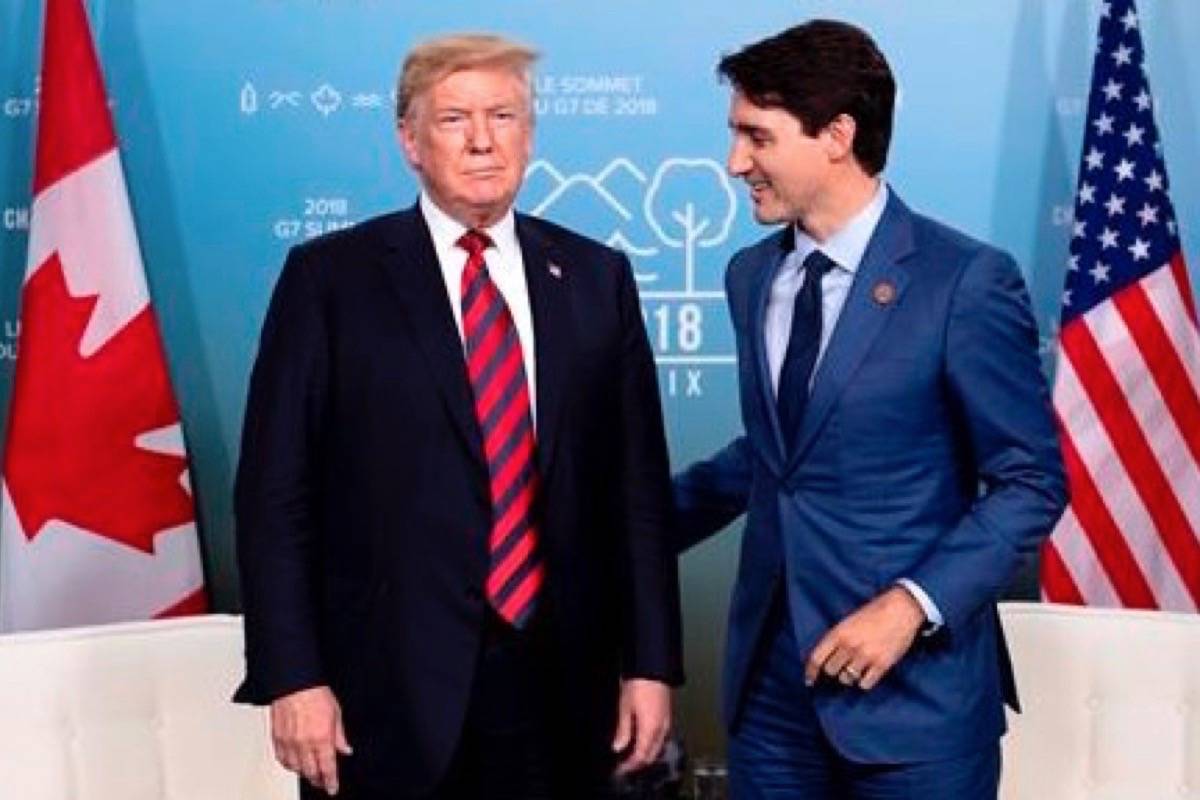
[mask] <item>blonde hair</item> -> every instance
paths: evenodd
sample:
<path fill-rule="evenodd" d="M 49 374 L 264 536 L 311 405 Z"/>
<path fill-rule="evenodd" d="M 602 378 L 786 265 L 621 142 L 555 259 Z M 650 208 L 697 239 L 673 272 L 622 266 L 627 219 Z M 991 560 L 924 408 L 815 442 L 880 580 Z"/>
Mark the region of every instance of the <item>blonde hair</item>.
<path fill-rule="evenodd" d="M 525 45 L 494 34 L 467 33 L 444 36 L 424 41 L 413 48 L 405 58 L 397 83 L 396 100 L 396 123 L 403 123 L 416 100 L 440 80 L 453 73 L 469 69 L 486 68 L 509 70 L 529 80 L 529 70 L 539 55 L 537 51 Z"/>

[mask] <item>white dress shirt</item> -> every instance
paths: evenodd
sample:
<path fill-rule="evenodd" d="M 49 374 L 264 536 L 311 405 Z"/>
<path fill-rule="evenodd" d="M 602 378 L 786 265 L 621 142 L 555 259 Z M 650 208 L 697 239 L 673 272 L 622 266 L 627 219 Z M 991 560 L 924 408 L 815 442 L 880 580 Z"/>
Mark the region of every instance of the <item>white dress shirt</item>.
<path fill-rule="evenodd" d="M 521 248 L 516 234 L 514 213 L 511 208 L 494 226 L 483 229 L 493 243 L 483 253 L 489 275 L 508 307 L 514 322 L 523 357 L 533 420 L 536 430 L 536 369 L 532 313 Z M 419 206 L 431 234 L 458 332 L 465 351 L 461 303 L 461 281 L 468 253 L 455 243 L 468 229 L 437 206 L 427 194 L 422 191 Z"/>
<path fill-rule="evenodd" d="M 795 246 L 778 270 L 772 282 L 766 310 L 764 337 L 773 390 L 777 395 L 780 375 L 789 340 L 795 300 L 803 282 L 804 274 L 803 261 L 815 250 L 819 250 L 837 265 L 826 274 L 821 284 L 822 300 L 822 328 L 818 354 L 809 383 L 810 389 L 838 321 L 864 254 L 886 207 L 888 192 L 886 184 L 880 180 L 879 187 L 868 204 L 823 243 L 818 243 L 797 225 L 794 230 Z M 925 591 L 911 579 L 901 578 L 898 582 L 910 592 L 921 607 L 928 621 L 935 629 L 943 624 L 944 619 L 936 605 Z"/>
<path fill-rule="evenodd" d="M 795 247 L 780 267 L 773 280 L 766 310 L 764 337 L 773 389 L 777 394 L 779 379 L 789 340 L 795 300 L 803 282 L 804 274 L 803 261 L 817 248 L 838 266 L 827 273 L 822 282 L 822 327 L 820 344 L 810 383 L 817 372 L 868 244 L 883 213 L 888 197 L 886 185 L 881 181 L 878 189 L 868 204 L 823 243 L 819 244 L 796 225 L 795 230 Z"/>

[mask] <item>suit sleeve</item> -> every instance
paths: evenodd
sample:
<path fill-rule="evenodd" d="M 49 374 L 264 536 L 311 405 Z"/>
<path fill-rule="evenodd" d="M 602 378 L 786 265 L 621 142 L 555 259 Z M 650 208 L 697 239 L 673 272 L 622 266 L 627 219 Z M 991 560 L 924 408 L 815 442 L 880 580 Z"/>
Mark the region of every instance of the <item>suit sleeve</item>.
<path fill-rule="evenodd" d="M 671 501 L 668 456 L 654 359 L 648 343 L 630 263 L 621 255 L 618 296 L 622 340 L 619 385 L 622 424 L 622 478 L 627 556 L 627 578 L 623 652 L 623 674 L 627 677 L 651 678 L 677 685 L 683 682 L 680 607 L 676 554 L 671 539 Z"/>
<path fill-rule="evenodd" d="M 982 487 L 979 496 L 958 526 L 943 537 L 910 576 L 932 597 L 951 633 L 985 606 L 995 602 L 1024 560 L 1033 555 L 1060 515 L 1066 503 L 1065 480 L 1046 387 L 1037 352 L 1037 331 L 1022 276 L 1011 258 L 995 250 L 983 250 L 965 269 L 952 302 L 946 333 L 946 374 L 958 426 Z"/>
<path fill-rule="evenodd" d="M 328 368 L 326 322 L 311 271 L 316 263 L 304 250 L 294 249 L 289 255 L 269 306 L 250 383 L 235 490 L 237 550 L 245 621 L 247 677 L 234 699 L 259 705 L 301 689 L 325 683 L 319 651 L 312 579 L 317 541 L 315 475 Z"/>
<path fill-rule="evenodd" d="M 750 446 L 747 438 L 744 434 L 706 460 L 696 462 L 675 476 L 673 484 L 676 513 L 674 541 L 677 552 L 683 552 L 708 538 L 729 524 L 746 511 L 752 478 Z"/>

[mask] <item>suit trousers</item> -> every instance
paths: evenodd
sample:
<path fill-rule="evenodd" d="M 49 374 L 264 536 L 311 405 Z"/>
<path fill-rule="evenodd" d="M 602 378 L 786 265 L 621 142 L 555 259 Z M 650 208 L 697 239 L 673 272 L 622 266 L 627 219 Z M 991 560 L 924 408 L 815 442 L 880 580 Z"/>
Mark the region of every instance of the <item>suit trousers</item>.
<path fill-rule="evenodd" d="M 569 715 L 551 701 L 551 645 L 545 627 L 537 617 L 525 630 L 517 631 L 489 610 L 462 735 L 442 782 L 428 800 L 602 800 L 611 796 L 608 775 L 581 767 L 587 761 L 560 748 L 561 742 L 574 740 L 561 726 L 569 724 Z M 360 787 L 342 786 L 338 800 L 390 800 L 414 796 L 399 786 L 394 792 L 365 791 Z M 328 797 L 321 791 L 304 784 L 301 795 L 306 800 Z"/>
<path fill-rule="evenodd" d="M 540 626 L 535 624 L 525 631 L 516 631 L 489 610 L 482 648 L 462 737 L 437 797 L 446 800 L 477 798 L 489 800 L 550 800 L 555 797 L 553 790 L 552 730 L 545 690 L 544 658 L 545 638 Z"/>
<path fill-rule="evenodd" d="M 744 800 L 996 800 L 1000 769 L 999 743 L 964 756 L 935 761 L 893 764 L 868 764 L 853 762 L 840 755 L 825 735 L 813 704 L 813 690 L 804 684 L 805 659 L 801 658 L 784 600 L 777 597 L 765 628 L 740 715 L 731 733 L 728 749 L 731 797 Z M 860 691 L 853 687 L 834 690 Z"/>

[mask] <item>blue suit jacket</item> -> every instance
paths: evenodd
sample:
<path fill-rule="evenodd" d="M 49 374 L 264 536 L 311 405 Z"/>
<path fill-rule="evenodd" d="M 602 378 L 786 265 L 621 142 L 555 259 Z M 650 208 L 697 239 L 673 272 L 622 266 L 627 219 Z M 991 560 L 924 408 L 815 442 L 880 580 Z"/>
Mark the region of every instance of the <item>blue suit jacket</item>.
<path fill-rule="evenodd" d="M 725 284 L 737 340 L 741 407 L 746 433 L 709 460 L 694 465 L 675 479 L 682 549 L 748 512 L 731 610 L 723 691 L 726 721 L 735 726 L 756 643 L 781 580 L 803 659 L 829 628 L 903 577 L 913 579 L 927 592 L 946 618 L 942 632 L 919 640 L 876 688 L 868 693 L 823 680 L 813 688 L 815 706 L 827 737 L 848 758 L 869 763 L 922 761 L 948 757 L 992 743 L 1004 730 L 1003 700 L 1017 701 L 994 602 L 1058 517 L 1065 502 L 1064 478 L 1037 348 L 1037 333 L 1021 274 L 1010 256 L 911 212 L 893 193 L 866 251 L 826 352 L 819 363 L 802 427 L 788 444 L 778 422 L 763 341 L 764 317 L 771 282 L 788 249 L 790 233 L 780 231 L 733 256 Z"/>

